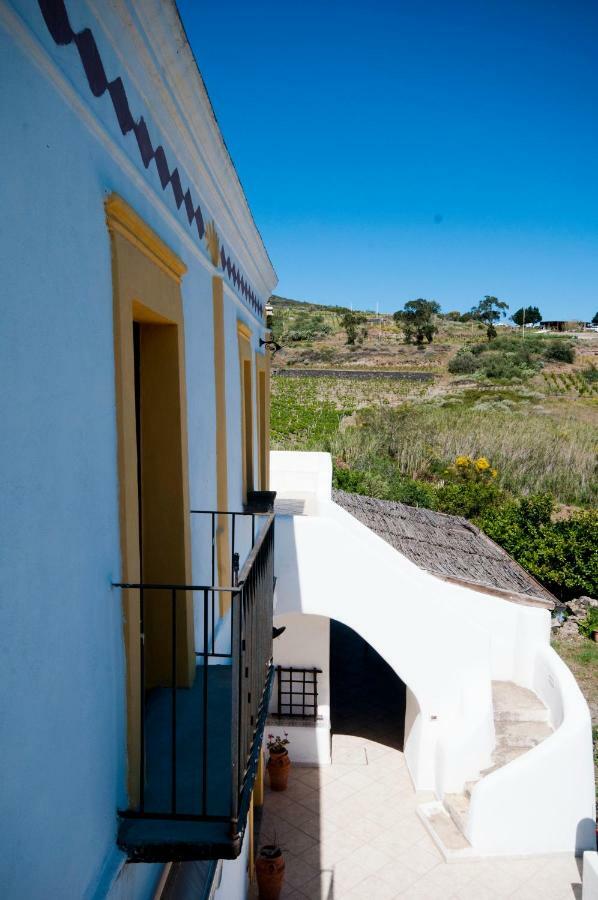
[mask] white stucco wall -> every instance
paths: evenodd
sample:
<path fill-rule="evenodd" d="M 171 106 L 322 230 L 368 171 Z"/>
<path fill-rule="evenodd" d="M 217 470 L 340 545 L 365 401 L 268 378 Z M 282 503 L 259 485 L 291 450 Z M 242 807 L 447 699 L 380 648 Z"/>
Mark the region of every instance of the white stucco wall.
<path fill-rule="evenodd" d="M 330 717 L 330 621 L 328 617 L 291 614 L 284 615 L 277 613 L 275 617 L 276 627 L 285 626 L 286 631 L 273 641 L 273 658 L 275 666 L 306 668 L 320 668 L 322 673 L 317 676 L 318 686 L 318 716 L 329 723 Z M 271 712 L 277 708 L 277 678 L 276 678 L 271 697 L 270 708 Z"/>
<path fill-rule="evenodd" d="M 220 869 L 218 885 L 213 895 L 214 900 L 246 900 L 248 888 L 248 871 L 249 835 L 246 833 L 244 838 L 240 856 L 234 860 L 222 860 Z"/>
<path fill-rule="evenodd" d="M 596 900 L 598 897 L 598 853 L 595 851 L 586 851 L 583 856 L 583 871 L 582 894 L 582 900 Z"/>
<path fill-rule="evenodd" d="M 317 668 L 322 671 L 318 676 L 318 721 L 312 724 L 307 722 L 278 724 L 275 719 L 270 720 L 266 728 L 265 744 L 268 732 L 280 735 L 283 730 L 287 732 L 290 743 L 288 750 L 293 763 L 308 765 L 327 765 L 331 762 L 330 741 L 330 621 L 328 617 L 296 614 L 277 615 L 274 620 L 277 627 L 285 625 L 286 631 L 273 642 L 274 662 L 276 666 L 304 668 Z M 278 711 L 276 675 L 270 702 L 270 711 Z"/>

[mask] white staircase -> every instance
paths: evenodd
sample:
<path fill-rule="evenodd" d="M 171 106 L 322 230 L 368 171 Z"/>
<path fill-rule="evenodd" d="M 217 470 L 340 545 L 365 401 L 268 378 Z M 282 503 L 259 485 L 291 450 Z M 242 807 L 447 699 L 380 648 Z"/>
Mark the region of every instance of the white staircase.
<path fill-rule="evenodd" d="M 530 750 L 552 734 L 553 729 L 549 722 L 549 713 L 542 701 L 532 691 L 510 682 L 495 681 L 492 685 L 496 742 L 491 765 L 480 772 L 478 777 L 466 783 L 462 793 L 446 793 L 442 801 L 433 801 L 419 805 L 420 816 L 437 845 L 447 860 L 475 855 L 475 849 L 471 847 L 466 837 L 471 794 L 476 784 L 485 777 Z"/>

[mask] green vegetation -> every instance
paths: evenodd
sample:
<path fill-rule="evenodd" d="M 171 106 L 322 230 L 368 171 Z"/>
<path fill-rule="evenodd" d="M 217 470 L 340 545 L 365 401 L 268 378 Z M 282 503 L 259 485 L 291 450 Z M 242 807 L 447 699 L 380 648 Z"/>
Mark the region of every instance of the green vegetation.
<path fill-rule="evenodd" d="M 502 318 L 506 316 L 506 310 L 509 308 L 507 303 L 487 294 L 476 306 L 471 309 L 471 316 L 484 324 L 486 327 L 488 341 L 495 339 L 497 335 L 495 324 Z"/>
<path fill-rule="evenodd" d="M 586 637 L 591 638 L 594 632 L 598 632 L 598 608 L 594 607 L 590 607 L 586 616 L 579 625 L 579 630 L 582 635 Z"/>
<path fill-rule="evenodd" d="M 453 374 L 477 374 L 482 377 L 496 381 L 524 380 L 533 376 L 542 368 L 546 361 L 573 363 L 575 358 L 575 349 L 570 340 L 560 338 L 531 335 L 526 338 L 514 335 L 496 337 L 491 342 L 464 345 L 448 363 L 448 370 Z"/>
<path fill-rule="evenodd" d="M 332 401 L 322 400 L 318 393 L 317 379 L 295 379 L 277 378 L 274 383 L 271 399 L 270 421 L 271 425 L 271 447 L 277 449 L 328 450 L 334 436 L 338 431 L 340 423 L 347 410 L 339 409 Z"/>
<path fill-rule="evenodd" d="M 366 321 L 366 316 L 360 313 L 356 313 L 352 311 L 346 311 L 341 319 L 341 324 L 345 331 L 347 336 L 347 344 L 353 345 L 357 342 L 362 343 L 367 336 L 367 329 L 363 326 Z"/>
<path fill-rule="evenodd" d="M 595 550 L 598 545 L 598 510 L 580 511 L 569 518 L 552 521 L 554 503 L 550 494 L 546 494 L 507 502 L 495 509 L 488 508 L 479 518 L 477 523 L 485 533 L 503 547 L 528 571 L 557 596 L 564 600 L 583 595 L 595 596 L 598 592 L 598 557 Z"/>
<path fill-rule="evenodd" d="M 542 320 L 542 316 L 538 307 L 536 306 L 529 306 L 518 309 L 513 315 L 511 319 L 516 325 L 521 326 L 539 324 Z"/>
<path fill-rule="evenodd" d="M 306 341 L 310 342 L 324 338 L 338 328 L 341 317 L 346 311 L 337 309 L 333 310 L 327 309 L 323 311 L 319 308 L 308 304 L 294 304 L 289 307 L 283 306 L 274 306 L 272 318 L 272 336 L 278 342 L 284 344 Z M 292 301 L 285 301 L 285 303 L 292 303 Z"/>
<path fill-rule="evenodd" d="M 335 485 L 346 490 L 464 516 L 477 523 L 547 587 L 562 598 L 598 592 L 595 554 L 598 488 L 596 408 L 598 371 L 594 362 L 598 336 L 551 335 L 497 326 L 507 304 L 488 296 L 469 314 L 430 312 L 434 341 L 412 329 L 408 344 L 395 325 L 405 331 L 403 313 L 419 301 L 410 301 L 397 317 L 368 315 L 368 334 L 348 345 L 342 319 L 349 310 L 278 301 L 274 303 L 275 337 L 284 345 L 273 365 L 305 369 L 302 377 L 272 378 L 272 448 L 324 450 L 333 454 Z M 310 377 L 309 367 L 342 369 L 423 371 L 436 373 L 429 381 L 395 380 L 389 377 Z M 484 326 L 491 341 L 481 340 Z"/>
<path fill-rule="evenodd" d="M 410 343 L 415 339 L 416 345 L 421 346 L 425 340 L 432 344 L 434 334 L 438 332 L 438 328 L 434 322 L 434 318 L 440 311 L 440 304 L 420 298 L 406 302 L 403 309 L 394 313 L 393 318 L 398 327 L 402 329 L 406 343 Z"/>
<path fill-rule="evenodd" d="M 353 470 L 386 472 L 396 471 L 399 475 L 428 481 L 437 479 L 450 461 L 465 453 L 473 458 L 488 457 L 499 471 L 499 482 L 502 488 L 516 495 L 550 492 L 559 503 L 582 505 L 595 504 L 598 497 L 598 482 L 596 476 L 596 430 L 591 425 L 571 418 L 558 420 L 546 415 L 530 415 L 525 402 L 515 403 L 506 396 L 490 394 L 492 401 L 474 395 L 462 402 L 456 397 L 433 403 L 409 403 L 393 409 L 364 409 L 357 412 L 355 425 L 339 432 L 331 442 L 332 452 Z"/>

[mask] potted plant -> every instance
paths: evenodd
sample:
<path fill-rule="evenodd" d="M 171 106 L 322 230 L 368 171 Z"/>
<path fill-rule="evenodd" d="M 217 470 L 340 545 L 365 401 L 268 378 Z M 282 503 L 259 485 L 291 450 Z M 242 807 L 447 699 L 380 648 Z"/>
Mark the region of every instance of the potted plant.
<path fill-rule="evenodd" d="M 291 763 L 286 747 L 290 743 L 288 739 L 288 734 L 284 732 L 282 737 L 269 734 L 267 740 L 267 746 L 269 753 L 269 758 L 267 766 L 270 782 L 271 789 L 274 791 L 284 791 L 287 787 L 289 771 Z"/>
<path fill-rule="evenodd" d="M 256 858 L 255 868 L 260 900 L 278 900 L 281 892 L 285 869 L 285 863 L 280 846 L 275 840 L 274 843 L 262 846 Z"/>

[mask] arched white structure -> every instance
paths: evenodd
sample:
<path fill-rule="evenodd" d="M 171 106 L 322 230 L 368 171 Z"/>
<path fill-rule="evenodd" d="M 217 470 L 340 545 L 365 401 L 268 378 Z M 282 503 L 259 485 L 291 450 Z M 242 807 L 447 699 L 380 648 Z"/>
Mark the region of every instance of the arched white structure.
<path fill-rule="evenodd" d="M 588 849 L 593 842 L 593 775 L 590 712 L 570 672 L 550 647 L 550 615 L 548 610 L 519 604 L 467 587 L 448 583 L 422 570 L 331 500 L 331 461 L 328 454 L 275 452 L 271 454 L 271 487 L 278 492 L 282 513 L 277 518 L 277 569 L 276 614 L 302 613 L 333 618 L 353 628 L 386 660 L 408 687 L 405 729 L 405 757 L 416 790 L 433 790 L 438 798 L 463 790 L 466 782 L 479 779 L 480 772 L 491 766 L 495 740 L 492 682 L 509 682 L 534 691 L 548 708 L 554 733 L 535 748 L 477 782 L 471 793 L 471 806 L 465 833 L 473 849 L 482 853 L 531 853 Z M 555 781 L 559 803 L 555 805 Z"/>

